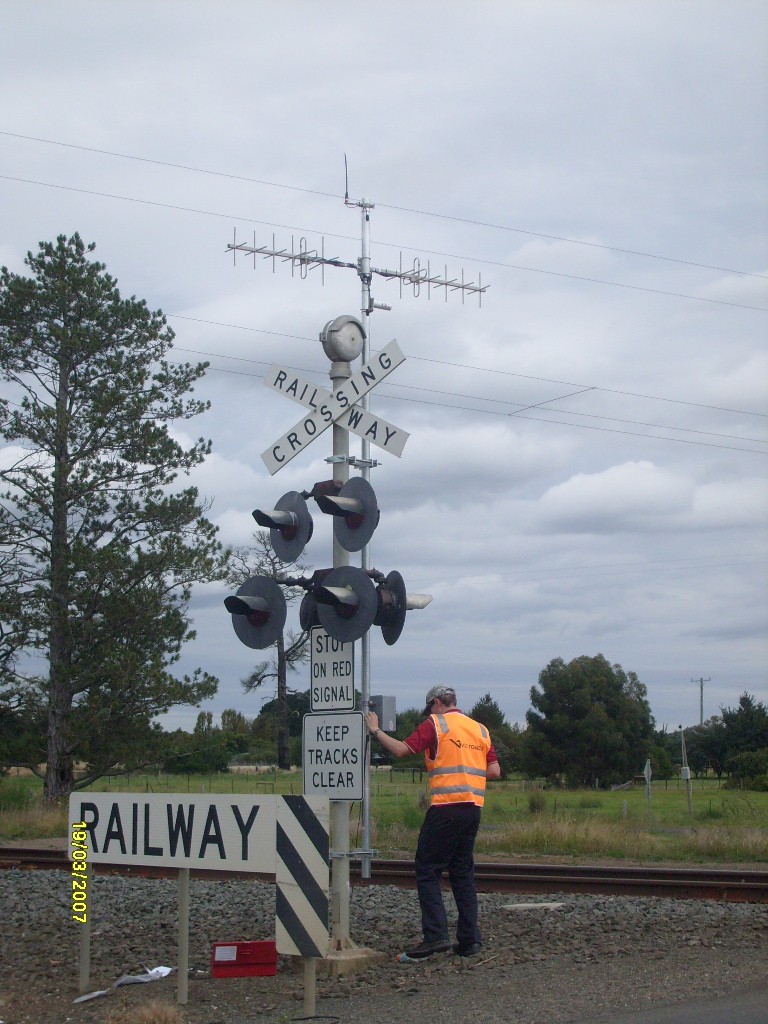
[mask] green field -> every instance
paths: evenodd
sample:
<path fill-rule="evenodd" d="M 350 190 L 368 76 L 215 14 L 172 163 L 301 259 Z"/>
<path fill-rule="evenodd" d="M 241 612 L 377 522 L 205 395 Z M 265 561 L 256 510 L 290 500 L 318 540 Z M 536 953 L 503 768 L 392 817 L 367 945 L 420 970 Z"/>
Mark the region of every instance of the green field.
<path fill-rule="evenodd" d="M 650 809 L 644 786 L 612 792 L 584 790 L 543 790 L 530 783 L 512 780 L 490 785 L 476 850 L 479 856 L 503 859 L 547 857 L 565 857 L 573 860 L 606 859 L 692 863 L 755 863 L 768 861 L 768 793 L 722 789 L 714 779 L 694 781 L 690 814 L 685 785 L 677 780 L 653 783 Z M 372 844 L 383 856 L 412 855 L 426 800 L 426 776 L 408 769 L 400 771 L 376 770 L 372 775 Z M 163 793 L 302 793 L 302 773 L 271 771 L 254 774 L 226 773 L 194 776 L 136 774 L 102 779 L 91 788 L 95 791 Z M 0 780 L 0 841 L 66 835 L 67 808 L 45 808 L 40 797 L 41 781 L 30 777 L 10 777 Z M 360 804 L 351 804 L 350 823 L 352 847 L 360 846 Z"/>

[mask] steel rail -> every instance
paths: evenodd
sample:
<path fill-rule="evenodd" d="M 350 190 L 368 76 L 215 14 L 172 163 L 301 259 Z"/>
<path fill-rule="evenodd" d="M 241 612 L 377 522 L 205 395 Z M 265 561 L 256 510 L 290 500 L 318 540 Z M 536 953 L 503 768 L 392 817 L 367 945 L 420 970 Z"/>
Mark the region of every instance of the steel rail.
<path fill-rule="evenodd" d="M 752 869 L 605 865 L 519 864 L 476 862 L 477 891 L 485 893 L 576 893 L 707 899 L 735 902 L 768 903 L 768 870 Z M 69 870 L 70 864 L 64 849 L 42 849 L 31 847 L 0 847 L 0 869 L 35 870 L 46 869 Z M 415 885 L 415 870 L 413 861 L 376 859 L 371 862 L 371 879 L 361 878 L 361 861 L 352 859 L 350 869 L 352 882 L 359 885 L 384 884 L 410 888 Z M 150 865 L 117 865 L 97 864 L 96 869 L 99 874 L 120 874 L 144 877 L 175 877 L 176 869 Z M 192 869 L 192 877 L 210 879 L 246 878 L 273 881 L 274 874 Z"/>
<path fill-rule="evenodd" d="M 644 867 L 615 865 L 509 864 L 477 861 L 475 868 L 478 892 L 554 893 L 558 892 L 725 900 L 731 902 L 749 902 L 768 903 L 768 871 L 747 869 Z M 372 865 L 373 878 L 377 884 L 415 886 L 413 861 L 375 860 Z"/>

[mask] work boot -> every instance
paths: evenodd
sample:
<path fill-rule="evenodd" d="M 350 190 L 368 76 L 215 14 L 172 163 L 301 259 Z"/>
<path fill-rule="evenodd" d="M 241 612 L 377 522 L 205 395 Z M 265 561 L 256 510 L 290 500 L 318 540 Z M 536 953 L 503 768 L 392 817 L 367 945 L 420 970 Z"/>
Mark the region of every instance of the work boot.
<path fill-rule="evenodd" d="M 452 950 L 455 955 L 466 957 L 470 957 L 479 954 L 482 948 L 482 944 L 478 942 L 465 945 L 457 943 L 452 946 Z"/>
<path fill-rule="evenodd" d="M 418 945 L 404 951 L 409 959 L 422 959 L 437 953 L 446 952 L 451 949 L 451 945 L 450 940 L 446 939 L 429 942 L 423 941 Z"/>

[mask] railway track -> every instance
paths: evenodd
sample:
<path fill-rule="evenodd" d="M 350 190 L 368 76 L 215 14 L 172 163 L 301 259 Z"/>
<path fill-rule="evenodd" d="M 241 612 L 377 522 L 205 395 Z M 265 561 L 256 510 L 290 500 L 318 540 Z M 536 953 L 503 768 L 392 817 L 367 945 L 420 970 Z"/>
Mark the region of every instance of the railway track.
<path fill-rule="evenodd" d="M 477 887 L 480 892 L 549 893 L 562 892 L 575 893 L 713 899 L 735 902 L 768 903 L 768 871 L 696 868 L 531 864 L 500 864 L 483 862 L 476 864 Z M 414 866 L 412 861 L 395 861 L 373 860 L 371 883 L 380 884 L 413 885 Z M 354 876 L 356 866 L 353 861 L 352 870 Z"/>
<path fill-rule="evenodd" d="M 768 903 L 768 871 L 707 868 L 687 868 L 538 864 L 510 864 L 479 862 L 475 865 L 479 892 L 540 893 L 576 893 L 709 899 L 733 902 Z M 64 850 L 12 847 L 0 847 L 0 869 L 35 870 L 69 870 L 70 866 Z M 382 884 L 410 887 L 414 886 L 414 866 L 412 861 L 375 859 L 371 862 L 371 877 L 363 879 L 360 861 L 352 860 L 350 873 L 352 883 L 361 885 Z M 120 866 L 98 865 L 98 874 L 115 873 L 146 877 L 175 877 L 175 869 L 149 866 Z M 273 875 L 192 869 L 190 876 L 211 879 L 254 878 L 262 880 L 275 880 Z"/>

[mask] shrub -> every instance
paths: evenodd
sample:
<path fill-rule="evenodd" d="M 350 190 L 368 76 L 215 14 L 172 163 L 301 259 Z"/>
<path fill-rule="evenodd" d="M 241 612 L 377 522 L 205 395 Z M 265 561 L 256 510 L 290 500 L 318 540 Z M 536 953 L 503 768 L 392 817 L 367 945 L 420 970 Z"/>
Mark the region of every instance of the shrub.
<path fill-rule="evenodd" d="M 729 788 L 741 788 L 765 792 L 768 787 L 768 748 L 763 748 L 755 751 L 742 752 L 731 759 L 730 766 L 732 775 L 729 781 Z"/>
<path fill-rule="evenodd" d="M 35 780 L 31 778 L 14 777 L 3 779 L 0 783 L 0 811 L 13 811 L 24 810 L 32 806 L 36 798 L 36 787 Z"/>
<path fill-rule="evenodd" d="M 266 741 L 257 741 L 250 744 L 248 751 L 242 757 L 247 763 L 254 764 L 260 764 L 277 765 L 277 746 L 276 742 Z"/>
<path fill-rule="evenodd" d="M 191 749 L 179 751 L 166 757 L 162 765 L 164 771 L 170 774 L 210 774 L 216 772 L 228 772 L 229 754 L 224 744 L 214 742 L 205 744 L 195 744 Z"/>
<path fill-rule="evenodd" d="M 708 808 L 699 811 L 697 815 L 699 819 L 707 820 L 718 820 L 726 818 L 726 813 L 723 807 L 719 807 L 713 806 L 711 799 Z"/>
<path fill-rule="evenodd" d="M 539 791 L 535 791 L 529 794 L 528 801 L 529 812 L 532 814 L 542 813 L 546 807 L 546 798 L 543 792 Z"/>

